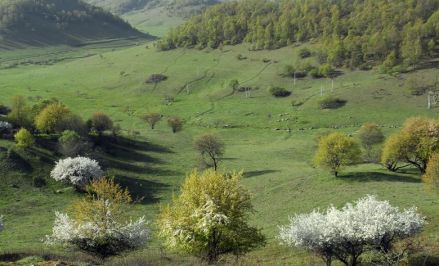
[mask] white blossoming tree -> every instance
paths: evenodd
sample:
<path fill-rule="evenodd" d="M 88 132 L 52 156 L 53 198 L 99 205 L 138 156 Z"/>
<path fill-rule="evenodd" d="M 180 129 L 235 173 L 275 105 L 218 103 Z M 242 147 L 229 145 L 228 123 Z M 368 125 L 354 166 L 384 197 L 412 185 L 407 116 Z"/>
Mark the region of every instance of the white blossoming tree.
<path fill-rule="evenodd" d="M 258 229 L 249 226 L 247 222 L 249 213 L 253 210 L 250 200 L 250 194 L 238 183 L 242 174 L 235 173 L 230 175 L 222 174 L 211 169 L 203 173 L 192 172 L 186 179 L 182 187 L 181 194 L 169 205 L 163 207 L 158 220 L 159 230 L 159 236 L 164 240 L 164 244 L 169 248 L 198 256 L 210 263 L 215 263 L 221 255 L 228 253 L 239 255 L 247 252 L 265 243 L 265 239 Z"/>
<path fill-rule="evenodd" d="M 378 250 L 385 254 L 392 252 L 393 246 L 397 241 L 413 236 L 420 232 L 425 222 L 425 218 L 418 214 L 416 208 L 412 208 L 401 211 L 396 207 L 391 206 L 388 201 L 379 201 L 373 196 L 368 196 L 359 200 L 354 204 L 347 204 L 341 209 L 337 209 L 333 207 L 328 208 L 325 213 L 316 210 L 309 214 L 305 214 L 297 215 L 290 219 L 290 224 L 280 228 L 280 238 L 281 242 L 287 245 L 305 248 L 313 251 L 323 258 L 327 266 L 331 265 L 333 258 L 337 259 L 346 265 L 354 266 L 358 264 L 360 256 L 365 252 L 371 250 L 375 251 Z"/>
<path fill-rule="evenodd" d="M 136 249 L 146 244 L 150 237 L 150 233 L 147 227 L 147 223 L 143 216 L 135 221 L 127 220 L 125 214 L 126 208 L 132 201 L 130 194 L 127 190 L 122 190 L 120 186 L 114 183 L 114 181 L 104 178 L 91 183 L 88 196 L 84 199 L 73 204 L 73 219 L 67 214 L 56 212 L 56 216 L 54 225 L 52 235 L 46 237 L 45 243 L 49 245 L 54 245 L 73 246 L 91 254 L 98 255 L 103 258 L 118 254 L 124 251 Z"/>
<path fill-rule="evenodd" d="M 54 168 L 51 172 L 51 177 L 58 181 L 61 181 L 72 184 L 78 191 L 84 190 L 87 185 L 91 182 L 99 179 L 103 176 L 103 172 L 97 161 L 91 159 L 86 157 L 80 157 L 70 158 L 59 160 Z"/>

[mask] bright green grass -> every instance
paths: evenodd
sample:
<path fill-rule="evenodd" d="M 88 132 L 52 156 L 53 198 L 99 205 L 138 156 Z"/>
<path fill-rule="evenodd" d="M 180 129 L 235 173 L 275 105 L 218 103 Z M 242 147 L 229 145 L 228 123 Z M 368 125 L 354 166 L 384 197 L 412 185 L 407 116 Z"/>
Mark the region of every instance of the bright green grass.
<path fill-rule="evenodd" d="M 122 15 L 122 19 L 123 18 L 136 28 L 141 31 L 149 34 L 155 36 L 160 37 L 165 35 L 170 29 L 175 27 L 183 23 L 184 19 L 178 16 L 174 15 L 170 15 L 166 9 L 162 7 L 156 7 L 156 8 L 131 11 Z"/>
<path fill-rule="evenodd" d="M 58 97 L 74 111 L 86 118 L 96 111 L 106 111 L 129 134 L 139 133 L 142 139 L 170 150 L 170 152 L 150 147 L 133 149 L 138 156 L 126 153 L 112 159 L 124 162 L 108 169 L 115 174 L 145 181 L 142 185 L 151 197 L 150 201 L 136 205 L 133 215 L 144 215 L 153 222 L 158 210 L 158 204 L 169 200 L 173 192 L 177 192 L 185 174 L 197 166 L 197 155 L 193 148 L 193 137 L 206 132 L 216 132 L 226 141 L 226 154 L 221 166 L 224 170 L 243 170 L 247 173 L 243 181 L 252 193 L 256 211 L 251 222 L 261 227 L 268 238 L 268 246 L 251 253 L 247 259 L 248 264 L 262 263 L 275 265 L 282 264 L 305 265 L 317 260 L 301 250 L 292 250 L 278 245 L 276 238 L 279 225 L 285 224 L 293 213 L 308 212 L 317 207 L 324 208 L 332 204 L 339 206 L 368 194 L 375 194 L 401 207 L 416 205 L 430 221 L 422 235 L 428 245 L 436 245 L 439 231 L 439 196 L 426 191 L 417 173 L 391 174 L 378 165 L 367 164 L 349 168 L 337 179 L 311 165 L 317 136 L 336 129 L 353 135 L 361 124 L 369 121 L 379 123 L 388 135 L 407 118 L 413 116 L 426 116 L 437 117 L 439 109 L 426 110 L 426 97 L 411 97 L 405 89 L 404 81 L 408 75 L 397 78 L 370 72 L 344 70 L 345 74 L 336 79 L 333 94 L 348 101 L 345 107 L 337 110 L 318 110 L 317 105 L 322 85 L 329 94 L 331 83 L 327 80 L 300 79 L 294 88 L 291 79 L 281 78 L 278 74 L 284 65 L 293 63 L 297 58 L 297 50 L 289 47 L 273 51 L 249 52 L 245 46 L 227 47 L 222 51 L 175 50 L 167 52 L 157 52 L 150 43 L 126 49 L 107 52 L 81 59 L 62 61 L 56 64 L 43 66 L 30 65 L 0 70 L 0 102 L 8 102 L 12 96 L 22 94 L 32 99 Z M 1 184 L 0 213 L 4 214 L 7 222 L 5 231 L 0 234 L 0 250 L 42 248 L 40 239 L 50 232 L 55 210 L 63 210 L 77 195 L 72 192 L 53 194 L 55 184 L 41 190 L 25 185 L 15 190 L 5 184 Z M 166 116 L 177 115 L 185 119 L 185 128 L 181 133 L 172 134 L 163 120 L 153 132 L 141 121 L 140 116 L 149 111 L 160 112 Z M 232 96 L 227 85 L 231 79 L 237 79 L 244 85 L 260 87 L 248 98 L 239 93 Z M 284 99 L 275 99 L 268 94 L 269 86 L 282 86 L 292 90 L 292 96 Z M 145 84 L 145 80 L 153 73 L 165 73 L 169 79 L 157 85 Z M 143 251 L 146 255 L 159 253 L 160 242 L 155 238 L 151 245 Z M 434 80 L 437 68 L 409 74 L 422 75 L 425 80 Z M 163 99 L 171 95 L 176 101 L 168 106 Z M 299 107 L 291 107 L 292 99 L 304 103 Z M 247 60 L 236 60 L 238 53 L 247 56 Z M 262 59 L 270 59 L 270 63 L 264 63 Z M 131 166 L 124 170 L 120 165 Z M 188 83 L 189 93 L 185 90 Z"/>

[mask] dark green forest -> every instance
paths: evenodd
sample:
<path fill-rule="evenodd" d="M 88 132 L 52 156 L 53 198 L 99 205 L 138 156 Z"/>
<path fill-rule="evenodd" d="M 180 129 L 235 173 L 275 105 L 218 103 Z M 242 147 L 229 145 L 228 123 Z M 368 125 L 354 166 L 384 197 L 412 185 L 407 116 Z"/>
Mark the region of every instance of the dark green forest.
<path fill-rule="evenodd" d="M 230 2 L 210 7 L 203 14 L 194 17 L 184 24 L 170 31 L 168 35 L 158 45 L 162 51 L 179 47 L 212 48 L 217 48 L 223 45 L 233 45 L 241 43 L 251 43 L 251 50 L 270 49 L 275 49 L 295 43 L 310 42 L 318 44 L 319 48 L 317 53 L 319 61 L 329 63 L 335 66 L 361 67 L 366 64 L 373 64 L 382 63 L 389 68 L 398 65 L 414 66 L 420 62 L 422 58 L 434 52 L 439 40 L 439 0 L 401 0 L 397 1 L 379 0 L 289 0 L 277 2 L 258 0 L 246 0 L 237 2 Z"/>

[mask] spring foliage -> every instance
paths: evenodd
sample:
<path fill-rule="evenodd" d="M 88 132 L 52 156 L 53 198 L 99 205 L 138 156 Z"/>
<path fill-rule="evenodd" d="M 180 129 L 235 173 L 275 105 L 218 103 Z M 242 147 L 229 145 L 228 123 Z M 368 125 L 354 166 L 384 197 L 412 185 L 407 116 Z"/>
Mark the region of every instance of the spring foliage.
<path fill-rule="evenodd" d="M 389 67 L 393 67 L 396 63 L 405 63 L 410 66 L 418 63 L 421 58 L 429 53 L 429 47 L 435 47 L 439 30 L 438 23 L 439 22 L 438 1 L 412 0 L 389 1 L 383 0 L 349 1 L 339 0 L 275 1 L 247 0 L 245 1 L 232 1 L 210 7 L 202 14 L 192 18 L 184 24 L 169 32 L 169 34 L 159 42 L 159 48 L 166 50 L 178 47 L 207 47 L 216 48 L 222 45 L 237 44 L 245 42 L 252 44 L 253 49 L 269 49 L 278 48 L 296 42 L 305 42 L 311 40 L 318 41 L 324 60 L 336 66 L 345 65 L 352 67 L 357 67 L 369 62 L 381 62 L 386 60 Z"/>
<path fill-rule="evenodd" d="M 51 172 L 51 177 L 57 181 L 62 181 L 74 185 L 77 190 L 83 190 L 89 183 L 101 178 L 103 176 L 103 172 L 97 161 L 91 159 L 86 157 L 78 157 L 72 158 L 70 157 L 65 159 L 59 160 L 56 164 L 54 168 Z"/>
<path fill-rule="evenodd" d="M 329 135 L 321 138 L 319 144 L 317 152 L 315 156 L 314 160 L 316 164 L 322 167 L 327 168 L 337 177 L 339 173 L 346 165 L 355 164 L 359 159 L 361 152 L 357 143 L 352 139 L 345 135 L 341 133 L 333 133 Z"/>
<path fill-rule="evenodd" d="M 63 104 L 59 102 L 55 102 L 47 106 L 36 116 L 35 121 L 35 125 L 37 129 L 41 132 L 48 133 L 56 133 L 59 125 L 64 118 L 70 114 L 70 110 Z"/>
<path fill-rule="evenodd" d="M 439 153 L 434 153 L 431 157 L 428 163 L 426 170 L 426 172 L 423 177 L 423 181 L 427 183 L 429 185 L 435 190 L 439 192 Z"/>
<path fill-rule="evenodd" d="M 123 189 L 112 180 L 104 178 L 90 184 L 88 196 L 85 199 L 77 201 L 72 207 L 73 213 L 73 218 L 66 214 L 57 212 L 52 234 L 46 237 L 45 244 L 52 245 L 60 244 L 66 246 L 74 246 L 84 251 L 104 257 L 118 254 L 123 251 L 136 249 L 144 245 L 150 237 L 150 233 L 146 226 L 147 223 L 143 216 L 136 221 L 128 220 L 127 222 L 126 215 L 127 206 L 132 203 L 132 199 L 128 191 Z"/>
<path fill-rule="evenodd" d="M 250 214 L 253 210 L 249 192 L 240 185 L 241 173 L 223 174 L 210 170 L 203 173 L 199 173 L 195 171 L 188 175 L 182 186 L 180 195 L 174 198 L 171 204 L 162 207 L 158 220 L 159 234 L 168 248 L 181 251 L 199 256 L 210 262 L 215 262 L 221 254 L 232 253 L 237 255 L 245 253 L 265 243 L 265 239 L 259 230 L 246 224 Z"/>
<path fill-rule="evenodd" d="M 401 211 L 396 207 L 391 206 L 388 201 L 379 201 L 373 196 L 367 196 L 357 201 L 355 204 L 347 204 L 341 209 L 331 207 L 323 212 L 316 210 L 308 214 L 296 215 L 290 219 L 290 224 L 280 227 L 280 238 L 281 242 L 289 246 L 294 246 L 304 248 L 313 251 L 323 258 L 329 266 L 334 257 L 347 265 L 356 265 L 361 254 L 369 250 L 379 250 L 385 253 L 391 252 L 396 241 L 410 237 L 420 232 L 425 222 L 425 218 L 418 213 L 415 207 Z"/>
<path fill-rule="evenodd" d="M 15 135 L 14 137 L 16 142 L 17 147 L 22 148 L 28 148 L 32 147 L 35 143 L 35 140 L 33 136 L 27 129 L 23 128 L 21 128 Z"/>
<path fill-rule="evenodd" d="M 417 117 L 408 119 L 404 124 L 402 129 L 390 137 L 386 142 L 384 146 L 381 160 L 390 170 L 397 169 L 397 164 L 400 163 L 412 165 L 419 169 L 421 173 L 425 172 L 429 158 L 433 155 L 433 153 L 439 150 L 439 121 L 437 120 Z"/>

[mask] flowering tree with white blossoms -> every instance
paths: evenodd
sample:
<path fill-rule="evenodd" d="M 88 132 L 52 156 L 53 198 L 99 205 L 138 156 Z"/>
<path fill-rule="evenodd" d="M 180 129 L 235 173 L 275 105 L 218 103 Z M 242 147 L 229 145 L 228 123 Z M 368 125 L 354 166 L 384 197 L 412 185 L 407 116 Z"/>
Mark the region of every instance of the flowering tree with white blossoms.
<path fill-rule="evenodd" d="M 159 234 L 168 248 L 196 255 L 212 264 L 218 260 L 220 255 L 231 253 L 237 255 L 243 254 L 265 243 L 265 239 L 258 229 L 247 224 L 248 215 L 253 209 L 248 191 L 241 186 L 239 182 L 241 174 L 235 173 L 230 175 L 218 173 L 211 169 L 203 173 L 192 172 L 186 179 L 182 187 L 180 196 L 175 198 L 171 204 L 163 207 L 158 220 Z"/>
<path fill-rule="evenodd" d="M 92 254 L 96 254 L 103 258 L 128 250 L 132 250 L 141 247 L 147 242 L 150 237 L 150 233 L 147 224 L 143 216 L 135 221 L 127 220 L 124 214 L 128 205 L 132 200 L 130 195 L 127 190 L 123 190 L 113 181 L 104 178 L 91 184 L 89 193 L 86 199 L 79 201 L 73 205 L 74 215 L 74 219 L 67 214 L 56 212 L 56 216 L 54 225 L 52 235 L 46 237 L 45 243 L 49 245 L 54 245 L 59 244 L 65 246 L 74 246 L 84 251 Z"/>
<path fill-rule="evenodd" d="M 77 190 L 83 190 L 91 182 L 99 179 L 103 176 L 103 172 L 97 161 L 91 159 L 86 157 L 78 157 L 72 158 L 68 158 L 59 160 L 54 168 L 51 172 L 51 177 L 58 181 L 62 181 L 74 185 Z"/>
<path fill-rule="evenodd" d="M 341 209 L 337 209 L 333 207 L 328 208 L 324 213 L 316 210 L 309 214 L 296 215 L 290 219 L 290 224 L 285 226 L 280 227 L 280 238 L 281 242 L 287 245 L 305 248 L 313 251 L 323 258 L 327 266 L 331 264 L 333 259 L 336 258 L 346 265 L 354 266 L 358 265 L 359 257 L 365 252 L 371 250 L 378 250 L 386 254 L 391 252 L 394 244 L 398 241 L 415 235 L 420 232 L 425 222 L 425 218 L 418 214 L 415 207 L 401 211 L 396 207 L 391 206 L 388 201 L 379 201 L 373 196 L 367 196 L 357 201 L 355 204 L 347 204 Z"/>

